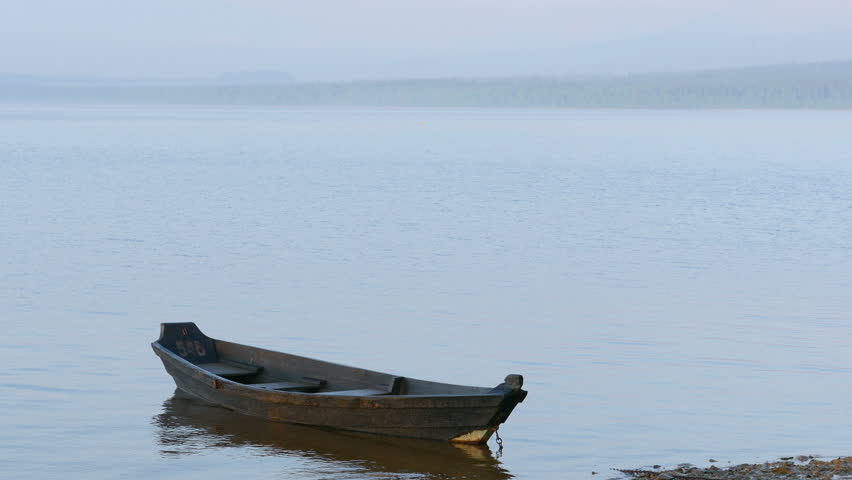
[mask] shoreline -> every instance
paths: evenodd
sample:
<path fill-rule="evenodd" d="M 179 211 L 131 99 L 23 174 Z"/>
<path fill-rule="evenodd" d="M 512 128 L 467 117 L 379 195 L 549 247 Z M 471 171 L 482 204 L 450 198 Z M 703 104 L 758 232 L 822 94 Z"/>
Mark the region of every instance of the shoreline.
<path fill-rule="evenodd" d="M 665 470 L 655 465 L 654 469 L 613 469 L 631 479 L 644 480 L 765 480 L 798 479 L 836 480 L 847 479 L 852 479 L 852 456 L 835 458 L 830 460 L 823 460 L 821 456 L 811 455 L 802 455 L 794 457 L 782 457 L 778 461 L 752 464 L 747 463 L 724 467 L 711 466 L 702 468 L 689 464 L 681 464 L 677 468 Z"/>

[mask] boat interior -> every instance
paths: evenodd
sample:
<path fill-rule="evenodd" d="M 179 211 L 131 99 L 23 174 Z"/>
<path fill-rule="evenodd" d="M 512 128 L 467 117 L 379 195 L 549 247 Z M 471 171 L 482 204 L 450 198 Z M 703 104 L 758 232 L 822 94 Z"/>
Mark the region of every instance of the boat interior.
<path fill-rule="evenodd" d="M 194 323 L 162 324 L 160 340 L 156 343 L 174 354 L 212 374 L 254 388 L 270 391 L 338 396 L 415 395 L 474 395 L 491 393 L 494 389 L 489 388 L 446 384 L 402 377 L 313 359 L 209 338 L 200 331 Z"/>
<path fill-rule="evenodd" d="M 197 364 L 199 367 L 213 374 L 250 387 L 266 390 L 289 392 L 312 393 L 323 395 L 358 396 L 387 395 L 400 395 L 406 380 L 402 377 L 390 377 L 379 380 L 384 383 L 366 382 L 357 386 L 362 388 L 348 388 L 353 385 L 344 386 L 338 384 L 336 388 L 346 388 L 342 390 L 335 389 L 334 384 L 339 382 L 330 383 L 327 378 L 320 378 L 303 375 L 299 376 L 300 372 L 289 371 L 220 358 L 218 362 Z"/>

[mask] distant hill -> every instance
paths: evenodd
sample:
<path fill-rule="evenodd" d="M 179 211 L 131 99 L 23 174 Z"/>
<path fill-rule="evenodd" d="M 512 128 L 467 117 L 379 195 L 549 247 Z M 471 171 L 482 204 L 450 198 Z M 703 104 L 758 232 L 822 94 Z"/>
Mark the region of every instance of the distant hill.
<path fill-rule="evenodd" d="M 78 78 L 73 81 L 49 82 L 42 78 L 0 76 L 0 102 L 67 102 L 169 104 L 289 105 L 342 106 L 497 107 L 596 108 L 754 108 L 852 109 L 852 61 L 841 62 L 793 64 L 697 71 L 616 75 L 463 79 L 424 79 L 310 83 L 292 82 L 289 75 L 278 72 L 256 72 L 227 74 L 215 79 L 197 79 L 87 83 Z"/>

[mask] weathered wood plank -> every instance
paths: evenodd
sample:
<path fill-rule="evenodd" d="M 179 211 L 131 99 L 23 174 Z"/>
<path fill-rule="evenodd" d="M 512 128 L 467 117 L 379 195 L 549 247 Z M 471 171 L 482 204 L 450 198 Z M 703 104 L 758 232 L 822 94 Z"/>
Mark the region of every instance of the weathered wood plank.
<path fill-rule="evenodd" d="M 215 362 L 213 363 L 206 363 L 197 365 L 201 368 L 213 374 L 225 377 L 246 376 L 257 374 L 261 370 L 257 367 L 229 362 Z"/>
<path fill-rule="evenodd" d="M 347 390 L 337 391 L 321 392 L 317 393 L 318 395 L 339 396 L 363 396 L 384 395 L 388 395 L 390 392 L 384 390 L 374 389 L 357 389 L 355 390 Z"/>
<path fill-rule="evenodd" d="M 297 382 L 286 382 L 258 383 L 260 384 L 246 384 L 247 386 L 269 390 L 300 392 L 307 392 L 305 393 L 315 392 L 321 387 L 317 384 L 313 384 Z"/>

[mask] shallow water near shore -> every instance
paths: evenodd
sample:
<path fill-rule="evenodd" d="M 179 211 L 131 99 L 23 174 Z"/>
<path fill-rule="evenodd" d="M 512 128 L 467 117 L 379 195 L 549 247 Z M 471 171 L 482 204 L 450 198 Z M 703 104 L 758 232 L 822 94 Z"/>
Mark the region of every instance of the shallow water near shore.
<path fill-rule="evenodd" d="M 15 479 L 44 478 L 396 478 L 608 478 L 612 468 L 758 461 L 799 454 L 852 455 L 852 329 L 852 112 L 383 109 L 294 109 L 0 105 L 0 354 L 0 463 Z M 500 430 L 505 447 L 473 448 L 357 435 L 264 422 L 175 395 L 173 383 L 149 347 L 166 321 L 193 321 L 212 337 L 408 376 L 452 383 L 495 386 L 509 373 L 523 373 L 529 395 Z"/>

